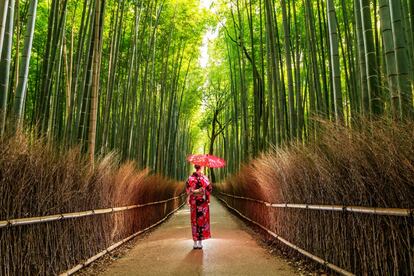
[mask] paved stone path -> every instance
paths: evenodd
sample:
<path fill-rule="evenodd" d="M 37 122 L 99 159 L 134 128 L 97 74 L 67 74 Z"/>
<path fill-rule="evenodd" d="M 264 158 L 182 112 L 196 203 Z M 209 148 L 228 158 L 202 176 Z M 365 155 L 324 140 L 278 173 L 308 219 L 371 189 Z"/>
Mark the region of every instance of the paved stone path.
<path fill-rule="evenodd" d="M 159 227 L 146 237 L 140 240 L 125 256 L 113 262 L 101 275 L 206 275 L 280 275 L 285 276 L 298 275 L 292 267 L 284 260 L 271 255 L 263 248 L 258 245 L 256 241 L 246 230 L 246 226 L 236 217 L 230 213 L 213 197 L 210 208 L 211 214 L 212 238 L 204 242 L 203 250 L 192 250 L 192 244 L 189 213 L 189 207 L 182 208 L 165 223 Z"/>

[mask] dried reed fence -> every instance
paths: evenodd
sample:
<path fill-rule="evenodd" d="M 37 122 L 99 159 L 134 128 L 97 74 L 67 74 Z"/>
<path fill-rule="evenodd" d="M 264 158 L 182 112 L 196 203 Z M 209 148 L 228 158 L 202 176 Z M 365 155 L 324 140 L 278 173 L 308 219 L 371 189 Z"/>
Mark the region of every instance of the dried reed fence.
<path fill-rule="evenodd" d="M 151 229 L 165 221 L 168 217 L 182 207 L 185 203 L 184 201 L 183 203 L 173 210 L 167 214 L 163 218 L 151 225 L 123 239 L 112 245 L 95 255 L 91 257 L 84 262 L 75 266 L 72 268 L 59 275 L 61 276 L 65 276 L 72 275 L 77 272 L 83 268 L 87 266 L 101 257 L 117 248 L 126 242 Z M 181 196 L 173 198 L 170 200 L 174 200 L 178 198 L 182 198 L 185 194 L 182 194 Z M 157 204 L 158 203 L 154 203 L 153 205 Z"/>
<path fill-rule="evenodd" d="M 115 155 L 109 155 L 101 159 L 93 170 L 77 149 L 72 149 L 64 153 L 58 152 L 41 140 L 31 138 L 27 135 L 18 135 L 0 142 L 0 275 L 45 275 L 58 274 L 75 267 L 83 266 L 97 256 L 111 250 L 120 244 L 153 226 L 162 220 L 184 203 L 185 198 L 181 196 L 184 184 L 169 180 L 156 175 L 149 175 L 147 171 L 137 171 L 133 162 L 120 165 Z"/>
<path fill-rule="evenodd" d="M 272 203 L 247 197 L 237 196 L 221 192 L 219 192 L 220 195 L 237 199 L 241 199 L 264 204 L 266 207 L 281 208 L 304 209 L 326 211 L 335 211 L 357 213 L 372 214 L 381 215 L 396 216 L 400 216 L 409 217 L 414 216 L 414 209 L 402 208 L 385 208 L 371 207 L 355 206 L 333 205 L 323 205 L 301 204 L 279 203 Z M 1 221 L 0 226 L 1 228 Z"/>
<path fill-rule="evenodd" d="M 325 260 L 320 258 L 301 248 L 291 243 L 282 237 L 267 228 L 261 224 L 253 220 L 246 216 L 228 203 L 228 198 L 227 200 L 220 196 L 217 198 L 222 201 L 227 207 L 235 212 L 249 222 L 258 226 L 268 234 L 274 238 L 275 238 L 290 248 L 295 250 L 302 254 L 319 263 L 343 275 L 352 276 L 356 274 L 354 274 L 343 269 Z M 241 197 L 232 196 L 224 193 L 219 194 L 235 199 L 241 199 Z M 251 200 L 255 202 L 260 202 L 257 200 Z"/>
<path fill-rule="evenodd" d="M 170 201 L 177 200 L 186 195 L 186 193 L 182 193 L 181 195 L 165 200 L 141 204 L 119 207 L 113 207 L 102 209 L 98 209 L 85 211 L 60 214 L 51 215 L 39 217 L 22 218 L 16 219 L 11 219 L 0 221 L 0 228 L 7 227 L 40 223 L 69 219 L 84 217 L 96 215 L 106 214 L 120 212 L 140 208 L 147 206 L 154 205 L 166 204 Z M 164 210 L 166 210 L 165 205 L 163 206 Z"/>
<path fill-rule="evenodd" d="M 326 265 L 332 264 L 343 271 L 336 271 L 344 274 L 348 272 L 358 275 L 414 275 L 414 123 L 402 123 L 397 125 L 383 121 L 373 123 L 364 129 L 354 130 L 322 122 L 323 130 L 315 141 L 307 145 L 294 145 L 265 154 L 242 168 L 239 174 L 216 186 L 220 198 L 242 215 L 266 230 L 265 236 L 274 241 L 292 256 L 299 256 L 307 252 Z"/>

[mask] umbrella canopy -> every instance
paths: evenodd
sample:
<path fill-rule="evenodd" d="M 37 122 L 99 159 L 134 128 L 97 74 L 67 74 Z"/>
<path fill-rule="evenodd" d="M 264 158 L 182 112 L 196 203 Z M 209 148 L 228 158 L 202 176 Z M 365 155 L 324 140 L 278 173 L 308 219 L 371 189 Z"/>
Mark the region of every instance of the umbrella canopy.
<path fill-rule="evenodd" d="M 214 168 L 218 168 L 223 167 L 226 165 L 226 161 L 220 158 L 213 155 L 205 154 L 198 154 L 194 155 L 187 156 L 187 160 L 193 164 L 205 167 Z"/>

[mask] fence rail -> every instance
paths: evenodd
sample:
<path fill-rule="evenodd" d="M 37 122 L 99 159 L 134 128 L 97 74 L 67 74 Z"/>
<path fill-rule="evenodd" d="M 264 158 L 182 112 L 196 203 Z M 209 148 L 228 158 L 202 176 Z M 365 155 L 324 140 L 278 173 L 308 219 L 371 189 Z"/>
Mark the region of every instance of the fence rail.
<path fill-rule="evenodd" d="M 322 264 L 327 267 L 343 275 L 350 276 L 356 275 L 331 263 L 293 244 L 277 234 L 267 228 L 259 223 L 251 219 L 240 212 L 240 211 L 233 207 L 229 205 L 227 201 L 226 201 L 222 198 L 218 196 L 217 198 L 223 202 L 228 208 L 234 211 L 243 218 L 252 223 L 256 225 L 272 236 L 280 241 L 289 247 L 317 262 Z M 233 196 L 236 198 L 242 199 L 246 199 L 248 198 L 244 198 Z M 220 193 L 225 195 L 225 193 L 218 192 Z M 254 200 L 252 201 L 257 201 L 261 202 L 258 200 Z"/>
<path fill-rule="evenodd" d="M 33 217 L 12 219 L 4 220 L 0 221 L 0 228 L 16 226 L 34 224 L 55 221 L 67 219 L 77 218 L 96 215 L 112 213 L 124 211 L 143 207 L 147 206 L 160 204 L 165 203 L 182 197 L 186 194 L 184 192 L 178 196 L 168 199 L 159 201 L 133 205 L 120 207 L 114 207 L 77 212 L 66 213 L 44 216 Z"/>
<path fill-rule="evenodd" d="M 128 237 L 112 245 L 95 255 L 91 257 L 84 262 L 79 264 L 68 270 L 60 274 L 59 276 L 68 276 L 73 274 L 105 255 L 110 252 L 117 248 L 126 242 L 147 231 L 158 225 L 164 221 L 171 215 L 182 207 L 185 203 L 184 201 L 181 205 L 169 213 L 162 219 L 160 220 L 148 227 L 135 233 Z M 169 199 L 168 201 L 176 199 L 181 197 L 186 194 L 184 193 L 179 196 Z M 141 207 L 144 206 L 149 205 L 153 205 L 156 203 L 152 204 L 141 205 Z M 157 204 L 167 202 L 167 201 L 163 201 L 161 202 L 157 202 Z"/>
<path fill-rule="evenodd" d="M 356 213 L 360 213 L 382 215 L 391 216 L 414 217 L 414 209 L 404 208 L 388 208 L 370 207 L 356 206 L 334 205 L 325 205 L 319 204 L 315 205 L 311 204 L 302 204 L 280 203 L 272 203 L 256 199 L 219 192 L 219 194 L 230 197 L 238 199 L 246 200 L 263 204 L 269 207 L 278 208 L 306 209 L 313 210 L 335 211 Z"/>

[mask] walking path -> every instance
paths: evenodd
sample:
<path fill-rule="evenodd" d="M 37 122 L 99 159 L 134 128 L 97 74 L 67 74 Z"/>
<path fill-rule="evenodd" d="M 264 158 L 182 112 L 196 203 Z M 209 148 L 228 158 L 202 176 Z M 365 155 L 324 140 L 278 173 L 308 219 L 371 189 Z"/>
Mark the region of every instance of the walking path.
<path fill-rule="evenodd" d="M 226 210 L 216 199 L 212 198 L 210 209 L 211 217 L 212 239 L 205 241 L 203 250 L 193 250 L 192 245 L 189 208 L 185 207 L 179 211 L 165 223 L 159 227 L 147 237 L 141 240 L 123 257 L 111 264 L 102 275 L 213 275 L 280 275 L 285 276 L 298 275 L 292 267 L 287 264 L 284 260 L 271 255 L 263 248 L 258 245 L 256 241 L 249 233 L 245 231 L 246 227 L 240 220 Z"/>

